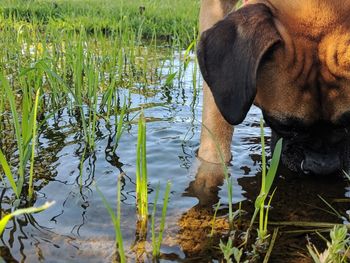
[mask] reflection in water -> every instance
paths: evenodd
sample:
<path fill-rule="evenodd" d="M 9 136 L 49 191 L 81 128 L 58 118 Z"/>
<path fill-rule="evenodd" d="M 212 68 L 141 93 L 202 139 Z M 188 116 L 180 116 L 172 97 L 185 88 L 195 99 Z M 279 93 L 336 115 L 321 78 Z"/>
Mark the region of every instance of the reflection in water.
<path fill-rule="evenodd" d="M 191 181 L 188 188 L 185 191 L 184 196 L 196 197 L 199 201 L 198 206 L 201 207 L 211 207 L 219 201 L 219 197 L 218 195 L 220 188 L 223 184 L 225 178 L 222 165 L 209 163 L 200 160 L 196 158 L 193 164 L 192 168 L 195 175 L 195 180 Z"/>
<path fill-rule="evenodd" d="M 192 168 L 196 178 L 188 184 L 190 185 L 185 190 L 183 196 L 198 198 L 198 203 L 187 211 L 183 213 L 178 222 L 180 228 L 178 236 L 178 242 L 180 245 L 187 258 L 199 259 L 203 260 L 205 259 L 210 260 L 218 257 L 218 251 L 215 247 L 217 246 L 218 239 L 209 236 L 210 233 L 213 226 L 212 223 L 214 212 L 214 205 L 218 203 L 220 187 L 223 186 L 224 180 L 225 179 L 222 165 L 209 163 L 195 159 Z M 225 218 L 219 216 L 215 221 L 214 225 L 215 231 L 222 234 L 227 233 L 229 229 L 229 226 Z"/>
<path fill-rule="evenodd" d="M 342 176 L 319 177 L 315 176 L 300 176 L 292 173 L 287 170 L 280 169 L 279 176 L 276 181 L 275 186 L 277 190 L 272 203 L 273 208 L 270 214 L 270 222 L 321 222 L 343 223 L 343 221 L 334 214 L 321 198 L 321 197 L 332 205 L 332 207 L 344 215 L 348 205 L 335 202 L 336 198 L 344 196 L 346 183 Z M 282 235 L 278 238 L 277 247 L 274 249 L 271 260 L 273 262 L 282 262 L 283 255 L 288 251 L 290 255 L 290 262 L 309 262 L 309 254 L 306 248 L 308 239 L 317 244 L 321 243 L 321 247 L 325 244 L 314 231 L 316 227 L 311 227 L 312 231 L 306 235 L 307 231 L 311 228 L 292 227 L 284 226 L 282 223 L 280 228 Z M 246 185 L 247 195 L 252 196 L 251 185 L 242 178 L 241 183 Z M 300 232 L 295 230 L 305 230 Z"/>
<path fill-rule="evenodd" d="M 269 262 L 311 262 L 307 248 L 308 240 L 322 247 L 323 242 L 315 232 L 317 227 L 312 227 L 312 222 L 343 223 L 347 215 L 349 200 L 344 203 L 344 199 L 338 200 L 347 193 L 345 188 L 348 183 L 342 176 L 321 177 L 311 176 L 302 177 L 281 167 L 278 172 L 273 188 L 278 187 L 272 202 L 272 208 L 269 215 L 270 231 L 272 232 L 274 227 L 279 226 L 279 235 Z M 209 236 L 215 205 L 219 200 L 224 181 L 224 177 L 221 165 L 211 164 L 197 160 L 192 164 L 195 172 L 195 179 L 190 182 L 183 195 L 197 198 L 198 202 L 195 206 L 184 212 L 178 222 L 179 227 L 178 242 L 187 258 L 199 257 L 209 261 L 217 258 L 218 251 L 213 251 L 213 244 L 219 240 Z M 237 181 L 244 191 L 245 200 L 241 204 L 244 210 L 248 212 L 243 218 L 242 226 L 247 226 L 242 230 L 246 230 L 254 210 L 254 201 L 260 190 L 260 170 L 255 176 L 241 177 Z M 215 220 L 215 230 L 220 234 L 219 238 L 223 238 L 229 234 L 229 225 L 226 219 L 227 215 L 227 208 L 221 208 L 218 212 L 226 217 Z M 339 218 L 325 203 L 321 198 L 327 201 L 343 218 Z M 311 227 L 301 227 L 300 222 L 311 222 Z M 262 160 L 251 157 L 253 162 Z"/>

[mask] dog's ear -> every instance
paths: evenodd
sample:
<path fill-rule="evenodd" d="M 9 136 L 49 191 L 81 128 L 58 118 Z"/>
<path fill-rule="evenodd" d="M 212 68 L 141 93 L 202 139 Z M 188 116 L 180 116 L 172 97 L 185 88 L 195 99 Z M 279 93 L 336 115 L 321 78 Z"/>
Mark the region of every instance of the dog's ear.
<path fill-rule="evenodd" d="M 273 16 L 270 9 L 265 4 L 252 4 L 230 13 L 225 18 L 203 33 L 200 40 L 197 56 L 201 71 L 204 79 L 209 86 L 212 92 L 216 103 L 221 113 L 228 123 L 233 125 L 241 123 L 244 119 L 255 98 L 256 92 L 256 82 L 258 67 L 263 57 L 276 45 L 282 41 L 273 21 Z"/>

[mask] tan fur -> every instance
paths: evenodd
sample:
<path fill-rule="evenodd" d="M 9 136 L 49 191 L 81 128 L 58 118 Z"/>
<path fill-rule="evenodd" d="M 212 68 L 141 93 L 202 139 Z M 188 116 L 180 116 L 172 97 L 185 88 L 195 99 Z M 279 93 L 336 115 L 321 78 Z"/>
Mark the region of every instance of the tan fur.
<path fill-rule="evenodd" d="M 257 92 L 254 103 L 270 115 L 282 120 L 288 117 L 295 117 L 303 120 L 307 124 L 311 124 L 320 120 L 330 121 L 336 123 L 343 113 L 350 110 L 350 9 L 350 0 L 295 0 L 291 1 L 281 0 L 252 0 L 248 4 L 262 3 L 269 6 L 275 18 L 275 25 L 283 40 L 284 45 L 275 51 L 271 60 L 259 69 L 257 79 Z M 204 93 L 203 124 L 209 128 L 217 139 L 225 157 L 225 161 L 229 161 L 232 128 L 221 116 L 215 104 L 212 96 L 206 84 L 204 84 Z M 208 0 L 202 0 L 200 20 L 201 32 L 210 27 L 225 15 L 222 1 Z M 198 156 L 210 162 L 220 162 L 213 143 L 204 128 L 202 129 L 201 144 Z M 236 1 L 227 1 L 233 5 Z"/>
<path fill-rule="evenodd" d="M 232 139 L 233 127 L 224 120 L 215 103 L 212 95 L 206 83 L 204 81 L 203 88 L 203 108 L 202 119 L 201 144 L 198 152 L 198 156 L 205 161 L 213 163 L 220 163 L 221 159 L 217 150 L 216 143 L 222 152 L 223 156 L 225 162 L 229 162 L 231 158 L 230 146 Z M 200 32 L 203 32 L 220 20 L 232 9 L 237 1 L 225 0 L 201 0 L 200 19 Z"/>
<path fill-rule="evenodd" d="M 349 110 L 350 102 L 350 93 L 347 89 L 350 85 L 350 20 L 347 16 L 350 12 L 350 1 L 323 1 L 319 0 L 297 1 L 282 1 L 272 0 L 268 2 L 273 8 L 277 27 L 285 43 L 285 47 L 274 54 L 273 62 L 260 69 L 257 84 L 257 95 L 254 102 L 273 116 L 288 117 L 288 115 L 302 119 L 308 123 L 312 123 L 322 119 L 327 121 L 336 122 L 345 111 Z"/>

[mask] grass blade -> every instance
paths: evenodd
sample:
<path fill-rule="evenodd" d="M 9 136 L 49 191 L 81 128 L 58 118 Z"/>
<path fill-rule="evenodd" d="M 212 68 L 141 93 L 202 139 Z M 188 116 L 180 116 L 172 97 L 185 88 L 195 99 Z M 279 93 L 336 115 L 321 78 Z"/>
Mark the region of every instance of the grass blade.
<path fill-rule="evenodd" d="M 37 113 L 39 100 L 40 90 L 39 88 L 36 93 L 34 108 L 33 120 L 32 127 L 33 125 L 32 132 L 32 143 L 31 158 L 30 167 L 29 186 L 28 192 L 29 196 L 29 199 L 31 199 L 33 195 L 33 181 L 34 167 L 35 147 L 36 141 L 37 119 Z"/>
<path fill-rule="evenodd" d="M 160 185 L 159 183 L 156 189 L 155 197 L 154 201 L 152 214 L 151 219 L 151 230 L 152 240 L 153 256 L 156 256 L 156 247 L 157 245 L 155 231 L 155 223 L 156 209 L 159 195 Z"/>
<path fill-rule="evenodd" d="M 118 221 L 118 219 L 120 220 L 120 215 L 116 216 L 112 208 L 106 199 L 104 195 L 101 191 L 96 184 L 96 189 L 101 198 L 103 203 L 107 210 L 111 218 L 114 225 L 116 238 L 118 246 L 118 250 L 120 258 L 121 263 L 125 263 L 127 261 L 126 260 L 123 243 L 122 235 L 120 227 L 120 221 Z M 116 195 L 119 196 L 119 193 Z M 120 190 L 120 188 L 117 189 Z"/>
<path fill-rule="evenodd" d="M 55 202 L 53 201 L 51 202 L 47 202 L 43 205 L 38 207 L 34 207 L 18 209 L 13 212 L 12 213 L 5 216 L 0 220 L 0 235 L 2 234 L 9 220 L 10 220 L 14 217 L 22 214 L 26 214 L 37 213 L 45 210 L 52 206 Z"/>
<path fill-rule="evenodd" d="M 276 144 L 273 154 L 270 164 L 269 170 L 268 170 L 266 178 L 265 192 L 268 193 L 270 190 L 274 180 L 278 167 L 279 164 L 282 151 L 282 139 L 279 139 L 277 143 Z"/>
<path fill-rule="evenodd" d="M 155 257 L 159 257 L 160 253 L 160 249 L 162 241 L 166 218 L 167 208 L 171 186 L 171 182 L 168 181 L 166 187 L 166 189 L 164 197 L 164 201 L 162 211 L 162 215 L 160 224 L 160 228 L 157 242 L 156 243 L 156 249 L 153 249 L 153 254 Z"/>
<path fill-rule="evenodd" d="M 0 148 L 0 162 L 2 166 L 3 170 L 5 174 L 5 175 L 9 181 L 10 184 L 13 190 L 16 195 L 17 198 L 19 198 L 19 196 L 16 183 L 13 176 L 9 165 L 3 153 Z"/>
<path fill-rule="evenodd" d="M 216 220 L 217 213 L 221 203 L 220 202 L 219 200 L 215 208 L 214 214 L 211 225 L 212 225 L 210 235 L 208 236 L 212 237 L 214 233 L 215 220 Z"/>

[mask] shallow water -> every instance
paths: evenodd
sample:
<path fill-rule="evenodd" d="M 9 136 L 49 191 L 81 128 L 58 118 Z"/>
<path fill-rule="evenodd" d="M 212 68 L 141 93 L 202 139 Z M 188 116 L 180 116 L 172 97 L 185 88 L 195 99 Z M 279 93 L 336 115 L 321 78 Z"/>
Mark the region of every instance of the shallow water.
<path fill-rule="evenodd" d="M 96 184 L 104 194 L 112 206 L 116 205 L 117 177 L 123 173 L 122 188 L 122 230 L 124 242 L 131 262 L 135 261 L 135 248 L 144 246 L 149 253 L 152 249 L 149 243 L 136 243 L 135 175 L 137 127 L 137 122 L 133 121 L 123 133 L 117 150 L 113 154 L 114 119 L 110 125 L 100 118 L 97 129 L 96 150 L 93 154 L 86 155 L 80 170 L 84 148 L 81 129 L 68 109 L 64 109 L 48 121 L 47 125 L 41 130 L 38 147 L 36 190 L 37 196 L 35 204 L 39 205 L 48 200 L 55 200 L 56 204 L 48 210 L 39 214 L 16 218 L 10 223 L 1 239 L 0 251 L 3 258 L 9 262 L 109 262 L 115 259 L 114 229 L 106 209 L 96 191 Z M 164 195 L 166 182 L 171 181 L 172 185 L 161 257 L 161 262 L 215 262 L 219 260 L 217 247 L 208 236 L 214 206 L 220 199 L 221 203 L 218 215 L 217 231 L 223 234 L 228 233 L 226 218 L 227 214 L 227 192 L 219 166 L 212 166 L 200 163 L 195 156 L 199 144 L 202 97 L 201 89 L 192 87 L 194 60 L 192 60 L 181 83 L 175 80 L 173 87 L 153 86 L 147 96 L 140 95 L 136 90 L 131 95 L 131 108 L 144 107 L 147 121 L 147 152 L 149 183 L 149 199 L 151 204 L 154 198 L 156 186 L 160 183 L 160 197 Z M 278 172 L 277 191 L 272 203 L 271 222 L 282 221 L 343 222 L 338 217 L 327 212 L 329 208 L 319 199 L 318 194 L 328 201 L 344 216 L 349 203 L 350 188 L 342 177 L 322 178 L 298 176 L 282 169 Z M 233 201 L 236 205 L 241 202 L 241 207 L 249 213 L 242 218 L 248 222 L 252 214 L 253 204 L 260 188 L 259 183 L 261 152 L 259 123 L 261 115 L 260 110 L 253 106 L 244 122 L 236 127 L 232 144 L 233 159 L 230 173 L 233 179 Z M 270 262 L 308 262 L 305 232 L 287 233 L 291 230 L 300 230 L 300 227 L 287 227 L 282 222 L 278 239 Z M 3 209 L 10 209 L 6 206 L 8 189 L 2 189 L 1 201 Z M 270 131 L 267 127 L 264 131 L 269 142 Z M 129 90 L 122 90 L 119 96 L 128 95 Z M 143 259 L 151 262 L 151 257 L 145 253 Z M 158 215 L 160 215 L 162 202 L 158 202 Z M 175 65 L 181 65 L 175 56 Z M 135 116 L 135 112 L 130 114 L 129 119 Z M 312 234 L 308 237 L 312 239 L 317 235 Z"/>

